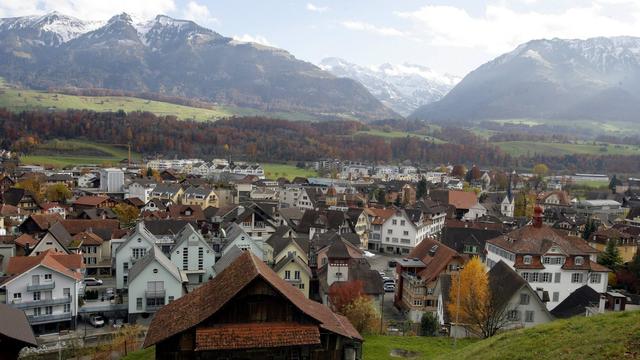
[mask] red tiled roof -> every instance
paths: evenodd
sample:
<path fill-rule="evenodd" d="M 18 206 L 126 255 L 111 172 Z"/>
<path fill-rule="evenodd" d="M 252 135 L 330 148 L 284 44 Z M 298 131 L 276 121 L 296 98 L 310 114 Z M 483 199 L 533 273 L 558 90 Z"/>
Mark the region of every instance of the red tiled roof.
<path fill-rule="evenodd" d="M 48 250 L 36 256 L 20 256 L 10 258 L 6 273 L 13 275 L 18 275 L 38 265 L 43 265 L 75 279 L 80 280 L 82 279 L 82 274 L 73 270 L 83 268 L 83 262 L 82 255 L 76 254 L 71 254 L 57 253 L 52 250 Z"/>
<path fill-rule="evenodd" d="M 225 324 L 207 328 L 196 328 L 196 351 L 239 349 L 260 348 L 267 348 L 316 344 L 321 344 L 319 329 L 317 325 L 311 324 L 285 323 L 242 323 L 238 324 Z"/>
<path fill-rule="evenodd" d="M 448 200 L 449 204 L 454 206 L 457 209 L 469 209 L 478 203 L 477 195 L 473 192 L 469 192 L 457 190 L 449 190 L 448 196 Z"/>
<path fill-rule="evenodd" d="M 98 219 L 94 220 L 86 219 L 68 219 L 60 221 L 61 223 L 70 234 L 73 235 L 86 231 L 90 229 L 109 229 L 114 230 L 119 229 L 120 224 L 117 219 Z"/>
<path fill-rule="evenodd" d="M 59 221 L 64 220 L 59 214 L 56 213 L 52 214 L 34 214 L 29 216 L 36 224 L 41 230 L 46 230 L 54 224 Z"/>
<path fill-rule="evenodd" d="M 83 245 L 101 245 L 104 241 L 97 235 L 91 232 L 82 232 L 77 234 L 72 237 L 72 242 L 74 243 L 79 242 L 77 243 L 82 242 Z"/>
<path fill-rule="evenodd" d="M 487 241 L 488 242 L 516 254 L 544 255 L 555 243 L 562 251 L 569 255 L 583 255 L 597 252 L 598 251 L 589 246 L 585 240 L 577 237 L 563 236 L 550 227 L 546 226 L 537 227 L 529 225 Z"/>
<path fill-rule="evenodd" d="M 345 326 L 343 321 L 326 306 L 306 298 L 303 293 L 282 279 L 270 268 L 259 259 L 247 251 L 241 255 L 223 271 L 212 280 L 206 283 L 192 292 L 165 306 L 155 315 L 150 326 L 143 347 L 148 347 L 195 326 L 201 323 L 216 313 L 256 278 L 261 278 L 302 312 L 318 323 L 317 325 L 329 331 L 348 338 L 362 340 L 361 336 L 353 327 Z"/>
<path fill-rule="evenodd" d="M 460 256 L 456 251 L 437 241 L 432 239 L 426 238 L 416 245 L 406 258 L 418 258 L 427 266 L 418 272 L 418 275 L 423 279 L 430 281 L 438 277 L 446 268 L 451 261 Z M 437 248 L 433 257 L 430 253 L 430 250 L 437 245 Z"/>
<path fill-rule="evenodd" d="M 32 248 L 38 243 L 38 240 L 37 240 L 30 235 L 28 234 L 22 234 L 16 239 L 15 240 L 15 244 L 20 246 L 24 248 L 28 245 L 31 249 Z"/>
<path fill-rule="evenodd" d="M 91 206 L 96 206 L 110 199 L 106 196 L 83 196 L 78 198 L 73 202 L 74 205 Z"/>
<path fill-rule="evenodd" d="M 7 204 L 3 204 L 1 205 L 0 206 L 0 215 L 5 216 L 19 215 L 21 210 L 17 207 L 12 205 Z"/>

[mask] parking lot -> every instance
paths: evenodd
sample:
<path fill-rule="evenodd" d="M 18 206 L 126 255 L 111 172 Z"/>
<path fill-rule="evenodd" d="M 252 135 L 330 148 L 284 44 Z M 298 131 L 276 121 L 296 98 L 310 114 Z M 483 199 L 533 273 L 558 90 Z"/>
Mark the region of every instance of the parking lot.
<path fill-rule="evenodd" d="M 395 279 L 396 277 L 395 272 L 395 268 L 389 268 L 388 263 L 393 260 L 396 261 L 400 259 L 399 257 L 376 253 L 372 253 L 375 255 L 367 257 L 367 259 L 370 264 L 372 269 L 384 272 L 385 276 Z M 383 317 L 385 321 L 399 321 L 404 320 L 404 315 L 393 306 L 394 296 L 394 292 L 387 292 L 384 297 L 383 312 Z"/>

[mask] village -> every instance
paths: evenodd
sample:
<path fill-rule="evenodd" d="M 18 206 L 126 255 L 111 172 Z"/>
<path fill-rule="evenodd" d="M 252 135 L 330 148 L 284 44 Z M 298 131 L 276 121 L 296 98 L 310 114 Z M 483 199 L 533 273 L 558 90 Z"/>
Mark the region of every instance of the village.
<path fill-rule="evenodd" d="M 476 338 L 571 317 L 639 309 L 640 180 L 595 174 L 553 176 L 542 163 L 527 173 L 491 170 L 459 164 L 426 169 L 407 164 L 394 166 L 324 160 L 300 165 L 316 170 L 318 177 L 285 178 L 266 172 L 260 164 L 217 159 L 151 159 L 136 164 L 126 160 L 111 167 L 78 167 L 62 170 L 5 161 L 0 182 L 0 311 L 19 320 L 9 331 L 24 332 L 14 350 L 31 345 L 27 352 L 58 352 L 75 344 L 87 347 L 107 342 L 124 328 L 136 328 L 129 351 L 155 345 L 158 359 L 209 350 L 232 358 L 236 352 L 251 349 L 257 354 L 271 352 L 267 339 L 277 342 L 285 353 L 315 354 L 319 359 L 332 352 L 350 359 L 362 359 L 363 333 Z M 480 319 L 467 299 L 486 293 L 494 311 Z M 592 189 L 574 186 L 582 180 L 601 183 L 601 188 Z M 319 342 L 338 344 L 323 353 L 316 349 Z M 195 337 L 196 348 L 177 344 L 188 337 Z"/>

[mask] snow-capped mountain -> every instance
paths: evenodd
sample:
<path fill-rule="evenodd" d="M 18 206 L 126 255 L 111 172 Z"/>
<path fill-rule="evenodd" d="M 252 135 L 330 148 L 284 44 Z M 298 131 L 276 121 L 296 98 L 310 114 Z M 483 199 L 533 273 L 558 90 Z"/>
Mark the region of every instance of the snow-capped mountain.
<path fill-rule="evenodd" d="M 583 40 L 547 39 L 530 41 L 503 55 L 481 66 L 469 74 L 440 101 L 423 106 L 414 113 L 413 117 L 426 119 L 463 121 L 487 119 L 526 118 L 577 119 L 637 121 L 640 108 L 640 37 L 600 37 Z"/>
<path fill-rule="evenodd" d="M 375 67 L 365 67 L 351 63 L 339 58 L 324 58 L 320 63 L 320 67 L 340 77 L 350 78 L 358 81 L 362 84 L 377 98 L 384 104 L 401 114 L 408 115 L 420 106 L 436 101 L 443 97 L 460 79 L 455 76 L 447 74 L 441 74 L 423 66 L 412 64 L 393 65 L 388 63 Z"/>
<path fill-rule="evenodd" d="M 197 99 L 224 104 L 278 111 L 302 112 L 329 119 L 347 116 L 366 120 L 395 118 L 400 117 L 380 102 L 356 81 L 336 77 L 314 65 L 297 59 L 285 50 L 252 43 L 241 42 L 221 35 L 192 21 L 175 19 L 161 14 L 150 20 L 137 20 L 125 13 L 114 16 L 107 21 L 89 22 L 56 13 L 46 15 L 0 19 L 0 76 L 13 83 L 37 89 L 46 89 L 51 87 L 100 88 L 162 94 L 176 97 Z"/>

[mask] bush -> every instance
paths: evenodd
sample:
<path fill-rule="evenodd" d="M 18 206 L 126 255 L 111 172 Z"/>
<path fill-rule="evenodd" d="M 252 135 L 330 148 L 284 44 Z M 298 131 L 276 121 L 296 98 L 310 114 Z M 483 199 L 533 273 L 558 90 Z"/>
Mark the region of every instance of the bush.
<path fill-rule="evenodd" d="M 434 336 L 438 333 L 439 325 L 438 316 L 430 312 L 427 312 L 422 315 L 420 327 L 421 332 L 421 336 Z"/>

